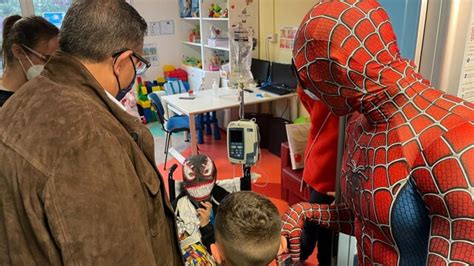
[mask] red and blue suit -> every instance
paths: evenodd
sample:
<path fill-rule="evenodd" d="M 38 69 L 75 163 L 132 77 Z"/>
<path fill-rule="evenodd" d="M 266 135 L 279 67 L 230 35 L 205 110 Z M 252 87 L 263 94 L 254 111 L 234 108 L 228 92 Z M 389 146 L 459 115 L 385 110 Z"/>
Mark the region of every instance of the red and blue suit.
<path fill-rule="evenodd" d="M 334 205 L 301 203 L 293 206 L 283 215 L 283 227 L 282 234 L 290 239 L 290 251 L 294 260 L 298 260 L 301 230 L 305 221 L 314 221 L 325 227 L 353 235 L 357 238 L 358 260 L 362 265 L 457 265 L 474 264 L 474 104 L 444 93 L 432 87 L 417 71 L 414 65 L 401 57 L 396 38 L 387 14 L 376 0 L 358 1 L 354 0 L 338 1 L 321 0 L 306 16 L 296 36 L 294 52 L 294 63 L 302 87 L 322 100 L 334 114 L 341 116 L 349 115 L 341 174 L 341 202 Z"/>

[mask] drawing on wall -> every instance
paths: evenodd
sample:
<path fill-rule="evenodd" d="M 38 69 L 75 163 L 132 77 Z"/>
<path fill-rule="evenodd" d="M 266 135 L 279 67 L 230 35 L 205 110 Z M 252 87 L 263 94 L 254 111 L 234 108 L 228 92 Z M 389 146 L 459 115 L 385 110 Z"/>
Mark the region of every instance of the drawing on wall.
<path fill-rule="evenodd" d="M 280 48 L 283 49 L 287 49 L 292 50 L 294 46 L 294 42 L 298 27 L 282 27 L 280 30 Z"/>
<path fill-rule="evenodd" d="M 175 32 L 174 21 L 172 20 L 162 20 L 158 23 L 160 23 L 160 34 L 163 35 L 173 35 Z"/>
<path fill-rule="evenodd" d="M 160 22 L 153 21 L 155 22 L 148 22 L 147 35 L 148 36 L 156 36 L 161 35 L 161 31 Z"/>
<path fill-rule="evenodd" d="M 158 66 L 159 64 L 158 52 L 158 48 L 156 44 L 145 44 L 143 49 L 144 53 L 144 57 L 153 65 L 151 66 Z"/>
<path fill-rule="evenodd" d="M 174 20 L 160 20 L 162 21 L 158 21 L 148 22 L 147 36 L 171 35 L 175 34 Z"/>

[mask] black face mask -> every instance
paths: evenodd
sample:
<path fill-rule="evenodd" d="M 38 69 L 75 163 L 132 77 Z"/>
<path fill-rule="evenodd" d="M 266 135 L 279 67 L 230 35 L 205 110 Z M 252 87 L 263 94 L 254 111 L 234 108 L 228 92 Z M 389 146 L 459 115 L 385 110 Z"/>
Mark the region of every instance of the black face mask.
<path fill-rule="evenodd" d="M 136 69 L 135 64 L 134 64 L 132 59 L 130 57 L 130 60 L 133 66 L 134 70 L 134 76 L 131 82 L 127 87 L 122 89 L 120 83 L 120 81 L 117 75 L 114 73 L 115 76 L 117 81 L 119 90 L 118 93 L 115 98 L 119 101 L 120 101 L 125 97 L 127 93 L 131 91 L 135 83 L 136 77 Z"/>
<path fill-rule="evenodd" d="M 126 94 L 132 90 L 135 83 L 136 75 L 135 75 L 132 81 L 128 87 L 120 90 L 115 98 L 119 101 L 121 101 L 126 95 Z"/>

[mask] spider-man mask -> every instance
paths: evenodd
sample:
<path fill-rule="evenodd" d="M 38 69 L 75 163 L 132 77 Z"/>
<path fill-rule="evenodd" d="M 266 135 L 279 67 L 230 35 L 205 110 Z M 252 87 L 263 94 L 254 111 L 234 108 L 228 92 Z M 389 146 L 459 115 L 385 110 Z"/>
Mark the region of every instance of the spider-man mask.
<path fill-rule="evenodd" d="M 422 78 L 408 60 L 401 58 L 395 35 L 387 14 L 377 1 L 371 0 L 353 0 L 339 1 L 323 1 L 315 6 L 305 18 L 295 38 L 293 55 L 301 86 L 309 91 L 319 98 L 337 115 L 345 115 L 356 111 L 373 116 L 385 117 L 390 116 L 385 109 L 389 108 L 386 103 L 395 95 L 404 90 L 416 80 Z M 356 7 L 347 8 L 348 4 L 358 3 Z"/>
<path fill-rule="evenodd" d="M 210 199 L 212 191 L 215 185 L 217 174 L 217 170 L 215 165 L 211 158 L 207 156 L 203 155 L 197 155 L 189 157 L 184 163 L 183 166 L 183 174 L 184 188 L 186 192 L 192 200 L 199 202 L 206 201 Z"/>

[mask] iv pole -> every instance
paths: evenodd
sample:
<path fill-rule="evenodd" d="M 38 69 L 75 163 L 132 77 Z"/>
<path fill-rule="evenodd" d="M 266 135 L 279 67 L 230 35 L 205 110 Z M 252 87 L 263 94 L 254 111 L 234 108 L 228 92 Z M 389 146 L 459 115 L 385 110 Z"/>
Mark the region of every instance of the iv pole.
<path fill-rule="evenodd" d="M 245 117 L 244 106 L 245 102 L 244 95 L 244 89 L 245 85 L 243 81 L 244 77 L 243 76 L 242 62 L 241 45 L 237 45 L 236 58 L 238 68 L 239 78 L 238 76 L 237 88 L 239 91 L 239 101 L 240 105 L 239 110 L 239 119 L 244 121 Z M 242 167 L 243 171 L 243 177 L 241 178 L 240 187 L 241 191 L 252 191 L 251 182 L 251 166 L 244 163 Z M 234 40 L 238 42 L 243 42 L 242 37 L 238 38 L 234 35 Z M 247 36 L 247 42 L 250 38 L 250 36 Z"/>

